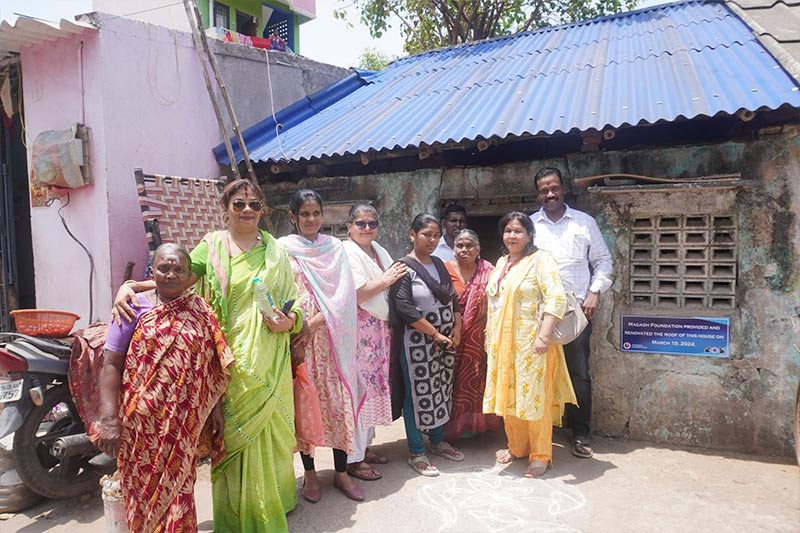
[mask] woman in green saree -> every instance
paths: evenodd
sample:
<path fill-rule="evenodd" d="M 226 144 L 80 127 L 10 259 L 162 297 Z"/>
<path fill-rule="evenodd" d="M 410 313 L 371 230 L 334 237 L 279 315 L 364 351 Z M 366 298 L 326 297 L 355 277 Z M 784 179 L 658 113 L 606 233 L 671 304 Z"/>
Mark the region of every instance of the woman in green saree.
<path fill-rule="evenodd" d="M 226 186 L 221 199 L 228 230 L 208 233 L 191 253 L 193 276 L 191 282 L 202 279 L 200 291 L 211 305 L 236 360 L 230 368 L 231 378 L 223 404 L 225 419 L 224 440 L 227 456 L 212 468 L 214 516 L 214 531 L 231 532 L 288 531 L 286 515 L 296 504 L 296 485 L 293 461 L 295 443 L 293 394 L 289 342 L 290 334 L 299 332 L 302 326 L 302 313 L 296 304 L 285 315 L 280 309 L 286 302 L 297 299 L 298 292 L 286 252 L 269 233 L 257 228 L 264 209 L 263 192 L 248 181 L 238 180 Z M 257 276 L 266 282 L 274 301 L 276 319 L 261 312 L 255 298 L 253 279 Z M 132 289 L 145 289 L 150 281 L 121 287 L 115 303 L 118 313 L 126 315 Z"/>

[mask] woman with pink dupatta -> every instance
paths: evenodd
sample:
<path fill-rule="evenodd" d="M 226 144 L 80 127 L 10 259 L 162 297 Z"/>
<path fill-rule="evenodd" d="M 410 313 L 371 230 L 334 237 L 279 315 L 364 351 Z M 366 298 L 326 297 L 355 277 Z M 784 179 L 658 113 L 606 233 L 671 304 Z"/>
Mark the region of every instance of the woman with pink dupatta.
<path fill-rule="evenodd" d="M 295 192 L 289 200 L 290 218 L 298 233 L 278 239 L 290 256 L 295 280 L 299 288 L 299 303 L 306 321 L 302 330 L 292 341 L 292 358 L 295 363 L 306 365 L 312 386 L 300 390 L 312 402 L 318 397 L 321 420 L 308 421 L 309 425 L 322 428 L 322 436 L 307 443 L 302 432 L 298 431 L 297 444 L 304 467 L 304 479 L 301 494 L 308 502 L 317 503 L 321 498 L 321 490 L 314 463 L 315 446 L 332 447 L 335 470 L 333 485 L 351 499 L 358 501 L 364 500 L 364 491 L 347 473 L 347 454 L 352 453 L 356 418 L 362 402 L 358 380 L 356 356 L 357 328 L 357 309 L 356 290 L 347 258 L 341 241 L 320 233 L 323 215 L 322 199 L 316 191 L 304 189 Z M 307 412 L 296 412 L 296 419 L 312 416 Z M 300 397 L 296 403 L 303 404 L 305 399 Z"/>

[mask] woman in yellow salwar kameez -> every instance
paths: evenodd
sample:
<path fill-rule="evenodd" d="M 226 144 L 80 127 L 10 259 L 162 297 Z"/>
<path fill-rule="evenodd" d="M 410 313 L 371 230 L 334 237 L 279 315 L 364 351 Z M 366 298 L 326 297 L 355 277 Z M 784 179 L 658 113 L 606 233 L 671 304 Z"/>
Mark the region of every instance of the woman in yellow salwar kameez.
<path fill-rule="evenodd" d="M 537 250 L 533 244 L 534 228 L 529 218 L 521 212 L 512 212 L 502 218 L 499 225 L 502 241 L 508 253 L 499 260 L 487 283 L 488 309 L 486 344 L 488 364 L 483 410 L 503 417 L 509 448 L 497 453 L 497 462 L 507 463 L 518 457 L 528 457 L 529 463 L 524 477 L 538 477 L 545 472 L 552 459 L 552 424 L 560 426 L 565 403 L 576 403 L 561 345 L 551 343 L 549 335 L 566 311 L 565 294 L 555 259 L 546 252 Z M 538 306 L 544 306 L 544 319 L 540 330 L 537 318 Z"/>
<path fill-rule="evenodd" d="M 214 530 L 221 532 L 274 532 L 289 531 L 285 514 L 296 506 L 296 485 L 293 461 L 295 443 L 293 394 L 290 355 L 290 335 L 302 329 L 302 312 L 297 304 L 285 314 L 279 309 L 287 302 L 299 298 L 286 250 L 268 233 L 257 227 L 265 207 L 263 192 L 248 180 L 236 180 L 227 185 L 220 198 L 228 230 L 208 233 L 191 253 L 192 271 L 189 282 L 201 281 L 200 291 L 212 308 L 235 359 L 230 368 L 231 379 L 223 401 L 225 458 L 212 467 Z M 253 280 L 257 276 L 266 282 L 276 306 L 274 319 L 261 312 L 255 298 Z M 115 302 L 118 313 L 130 316 L 128 302 L 132 293 L 121 289 Z M 151 286 L 152 282 L 141 282 L 124 288 L 142 290 Z"/>

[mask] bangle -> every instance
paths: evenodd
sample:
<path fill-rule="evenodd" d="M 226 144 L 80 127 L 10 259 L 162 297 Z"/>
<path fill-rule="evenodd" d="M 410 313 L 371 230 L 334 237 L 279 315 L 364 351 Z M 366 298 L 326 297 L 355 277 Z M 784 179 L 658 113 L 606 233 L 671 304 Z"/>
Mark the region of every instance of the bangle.
<path fill-rule="evenodd" d="M 537 338 L 541 340 L 546 343 L 548 343 L 551 341 L 549 337 L 546 337 L 541 335 L 537 335 Z"/>

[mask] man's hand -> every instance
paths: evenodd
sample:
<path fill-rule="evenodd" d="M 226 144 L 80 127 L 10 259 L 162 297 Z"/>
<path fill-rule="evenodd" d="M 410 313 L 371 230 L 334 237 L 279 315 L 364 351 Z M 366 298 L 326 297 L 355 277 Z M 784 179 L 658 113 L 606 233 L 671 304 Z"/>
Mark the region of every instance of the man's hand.
<path fill-rule="evenodd" d="M 584 301 L 583 300 L 582 309 L 588 320 L 592 320 L 592 319 L 595 314 L 599 301 L 599 294 L 592 292 L 588 292 Z"/>

